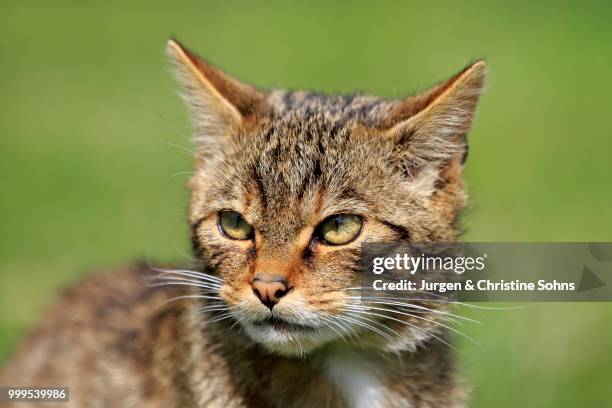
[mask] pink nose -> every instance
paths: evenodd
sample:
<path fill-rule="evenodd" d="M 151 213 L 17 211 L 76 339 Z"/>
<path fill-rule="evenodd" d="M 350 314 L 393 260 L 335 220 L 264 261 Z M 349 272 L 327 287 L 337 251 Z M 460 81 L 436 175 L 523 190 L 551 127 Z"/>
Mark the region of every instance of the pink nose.
<path fill-rule="evenodd" d="M 251 285 L 254 293 L 264 305 L 271 309 L 278 303 L 280 299 L 288 293 L 289 289 L 285 280 L 279 279 L 271 280 L 259 277 L 255 277 Z"/>

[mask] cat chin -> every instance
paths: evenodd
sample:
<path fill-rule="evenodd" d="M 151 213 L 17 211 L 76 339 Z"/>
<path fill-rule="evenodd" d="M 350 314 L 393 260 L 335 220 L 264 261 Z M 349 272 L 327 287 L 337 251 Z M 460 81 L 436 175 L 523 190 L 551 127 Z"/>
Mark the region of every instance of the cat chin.
<path fill-rule="evenodd" d="M 334 336 L 330 334 L 326 334 L 324 330 L 318 331 L 288 330 L 280 330 L 273 327 L 265 327 L 248 324 L 243 326 L 246 333 L 252 340 L 265 348 L 268 352 L 287 357 L 302 357 L 310 353 L 331 341 L 334 340 Z"/>

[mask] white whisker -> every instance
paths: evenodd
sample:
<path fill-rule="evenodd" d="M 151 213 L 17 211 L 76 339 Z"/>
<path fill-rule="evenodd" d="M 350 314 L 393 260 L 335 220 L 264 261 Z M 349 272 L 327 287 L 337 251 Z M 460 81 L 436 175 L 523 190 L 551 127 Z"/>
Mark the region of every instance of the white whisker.
<path fill-rule="evenodd" d="M 223 280 L 221 278 L 208 274 L 196 271 L 181 269 L 175 269 L 177 270 L 169 269 L 162 269 L 150 268 L 153 270 L 162 274 L 179 274 L 196 278 L 201 279 L 220 284 L 223 284 Z"/>
<path fill-rule="evenodd" d="M 348 311 L 344 313 L 354 317 L 349 317 L 345 315 L 341 316 L 341 318 L 345 319 L 354 323 L 360 326 L 367 328 L 384 337 L 391 341 L 395 341 L 394 339 L 385 333 L 378 329 L 368 324 L 363 322 L 362 320 L 367 320 L 380 325 L 379 323 L 373 320 L 368 318 L 364 318 L 364 317 L 358 314 L 352 313 Z M 391 329 L 385 326 L 383 327 L 399 337 L 401 337 L 398 333 Z M 362 319 L 361 320 L 357 320 L 355 319 Z"/>
<path fill-rule="evenodd" d="M 449 320 L 455 320 L 451 318 L 461 319 L 467 321 L 479 324 L 483 324 L 480 321 L 463 316 L 440 310 L 433 309 L 420 305 L 413 304 L 394 301 L 386 301 L 385 302 L 386 298 L 372 298 L 373 300 L 366 298 L 366 304 L 379 304 L 391 306 L 395 306 L 420 310 L 424 313 L 427 312 L 431 312 L 447 316 Z M 458 324 L 460 323 L 456 321 Z"/>
<path fill-rule="evenodd" d="M 384 311 L 397 314 L 403 315 L 425 321 L 438 325 L 456 333 L 462 336 L 480 346 L 480 343 L 474 339 L 462 332 L 456 329 L 446 325 L 440 322 L 422 317 L 414 314 L 404 312 L 393 309 L 381 308 L 379 307 L 367 306 L 368 310 L 375 310 Z M 400 321 L 404 322 L 401 320 L 397 320 Z"/>
<path fill-rule="evenodd" d="M 457 349 L 450 344 L 434 334 L 417 326 L 405 321 L 381 314 L 362 310 L 351 310 L 360 314 L 372 315 L 399 322 L 414 328 L 414 329 L 434 338 L 443 343 L 452 349 L 456 350 Z M 380 323 L 382 326 L 387 327 Z M 370 320 L 375 321 L 371 319 Z"/>

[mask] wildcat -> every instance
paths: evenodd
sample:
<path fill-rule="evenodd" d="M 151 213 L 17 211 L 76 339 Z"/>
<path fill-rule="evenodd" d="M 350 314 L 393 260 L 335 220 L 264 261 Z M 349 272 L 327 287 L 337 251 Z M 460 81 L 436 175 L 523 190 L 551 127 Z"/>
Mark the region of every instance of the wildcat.
<path fill-rule="evenodd" d="M 420 94 L 397 101 L 363 95 L 331 96 L 309 92 L 263 91 L 236 80 L 194 54 L 174 39 L 166 46 L 184 87 L 186 100 L 194 118 L 196 147 L 195 170 L 190 182 L 189 220 L 198 267 L 155 271 L 145 265 L 93 276 L 67 291 L 19 348 L 0 376 L 1 385 L 53 385 L 70 387 L 70 406 L 99 407 L 464 407 L 467 393 L 457 377 L 444 319 L 450 314 L 448 304 L 425 298 L 410 302 L 378 302 L 359 298 L 359 271 L 357 265 L 361 244 L 366 241 L 453 242 L 458 236 L 457 219 L 467 200 L 461 173 L 467 154 L 467 135 L 483 83 L 486 68 L 483 60 L 473 63 L 449 79 Z"/>

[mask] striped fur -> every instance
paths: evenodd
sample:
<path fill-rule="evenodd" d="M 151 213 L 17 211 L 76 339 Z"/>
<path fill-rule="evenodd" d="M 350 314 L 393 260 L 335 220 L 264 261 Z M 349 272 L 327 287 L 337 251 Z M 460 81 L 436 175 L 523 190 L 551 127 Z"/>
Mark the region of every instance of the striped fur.
<path fill-rule="evenodd" d="M 461 175 L 467 151 L 467 136 L 485 74 L 485 65 L 481 60 L 422 94 L 395 101 L 366 95 L 332 96 L 310 92 L 277 90 L 263 91 L 230 77 L 173 40 L 167 49 L 184 87 L 184 96 L 192 112 L 197 150 L 194 174 L 190 181 L 189 221 L 198 262 L 196 270 L 169 270 L 157 275 L 146 266 L 90 277 L 66 294 L 25 341 L 0 376 L 1 384 L 69 385 L 74 406 L 173 407 L 308 407 L 312 406 L 457 407 L 465 405 L 466 393 L 456 378 L 445 320 L 451 311 L 448 305 L 425 297 L 407 308 L 387 303 L 384 310 L 367 301 L 356 305 L 353 288 L 360 285 L 359 264 L 361 243 L 368 241 L 449 242 L 458 239 L 457 219 L 467 199 Z M 314 235 L 318 224 L 332 214 L 355 213 L 363 218 L 363 227 L 356 240 L 341 246 L 326 245 Z M 284 277 L 292 289 L 271 311 L 258 300 L 250 285 L 254 275 L 263 270 Z M 219 232 L 217 221 L 220 210 L 238 211 L 255 230 L 255 239 L 246 241 L 231 240 Z M 267 317 L 287 323 L 293 330 L 259 324 Z M 144 277 L 160 284 L 158 288 L 145 285 Z"/>

